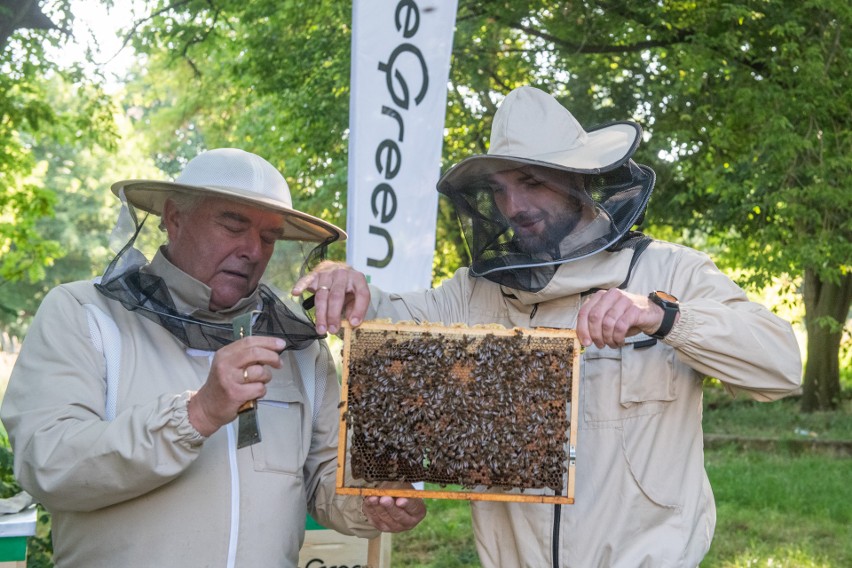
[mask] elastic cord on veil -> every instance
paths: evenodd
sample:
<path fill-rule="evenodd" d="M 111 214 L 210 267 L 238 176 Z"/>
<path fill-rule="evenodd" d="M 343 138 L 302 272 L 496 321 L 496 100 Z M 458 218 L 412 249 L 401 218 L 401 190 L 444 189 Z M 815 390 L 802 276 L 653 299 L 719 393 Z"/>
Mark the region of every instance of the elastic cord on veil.
<path fill-rule="evenodd" d="M 132 235 L 109 265 L 99 283 L 95 284 L 96 289 L 107 297 L 120 302 L 127 310 L 134 311 L 158 324 L 190 348 L 213 351 L 234 341 L 231 325 L 208 322 L 178 311 L 166 284 L 159 276 L 146 273 L 140 270 L 147 263 L 147 259 L 134 245 L 147 219 L 147 215 L 138 222 L 133 207 L 127 203 L 122 192 L 122 211 L 113 234 L 113 240 L 126 228 L 129 219 L 135 226 Z M 285 340 L 287 349 L 303 349 L 316 340 L 324 338 L 325 334 L 318 334 L 307 312 L 294 304 L 292 309 L 266 286 L 261 284 L 258 291 L 260 313 L 253 323 L 253 334 L 279 337 Z M 327 247 L 335 239 L 331 238 L 313 249 L 302 267 L 302 272 L 312 263 L 322 258 Z"/>

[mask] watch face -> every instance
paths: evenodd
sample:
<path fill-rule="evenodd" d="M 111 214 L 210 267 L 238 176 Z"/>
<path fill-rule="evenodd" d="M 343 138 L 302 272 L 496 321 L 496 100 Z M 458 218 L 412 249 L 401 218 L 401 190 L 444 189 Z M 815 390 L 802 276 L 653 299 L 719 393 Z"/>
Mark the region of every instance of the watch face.
<path fill-rule="evenodd" d="M 655 294 L 662 300 L 669 302 L 677 303 L 678 302 L 677 298 L 676 298 L 670 294 L 660 291 L 656 291 Z"/>

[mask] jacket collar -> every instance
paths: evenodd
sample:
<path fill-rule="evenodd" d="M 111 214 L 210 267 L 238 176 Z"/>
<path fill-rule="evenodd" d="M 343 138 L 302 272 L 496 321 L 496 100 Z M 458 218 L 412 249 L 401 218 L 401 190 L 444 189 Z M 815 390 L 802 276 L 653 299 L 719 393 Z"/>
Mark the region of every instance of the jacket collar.
<path fill-rule="evenodd" d="M 602 251 L 591 256 L 575 261 L 565 263 L 559 266 L 553 278 L 542 290 L 534 293 L 502 287 L 504 294 L 516 297 L 523 304 L 530 305 L 568 296 L 578 295 L 593 289 L 608 289 L 618 287 L 626 279 L 634 250 L 626 248 L 616 252 Z"/>
<path fill-rule="evenodd" d="M 234 316 L 245 312 L 251 309 L 257 309 L 261 304 L 257 289 L 247 297 L 241 299 L 232 307 L 215 312 L 208 310 L 212 291 L 209 287 L 181 270 L 169 261 L 160 249 L 149 264 L 141 269 L 145 273 L 160 277 L 164 281 L 179 312 L 210 322 L 230 322 Z"/>

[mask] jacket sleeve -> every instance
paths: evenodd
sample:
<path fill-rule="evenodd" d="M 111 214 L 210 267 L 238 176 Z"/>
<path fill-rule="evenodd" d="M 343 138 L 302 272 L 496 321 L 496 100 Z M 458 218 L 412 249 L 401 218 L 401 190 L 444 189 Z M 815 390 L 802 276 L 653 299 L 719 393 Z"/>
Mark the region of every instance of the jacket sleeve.
<path fill-rule="evenodd" d="M 94 348 L 84 307 L 67 291 L 61 287 L 49 292 L 39 309 L 23 343 L 4 398 L 0 415 L 9 435 L 15 458 L 15 473 L 22 487 L 51 510 L 91 511 L 137 497 L 161 486 L 182 473 L 197 458 L 203 439 L 189 423 L 187 411 L 188 393 L 163 394 L 121 413 L 111 421 L 105 420 L 105 357 Z"/>
<path fill-rule="evenodd" d="M 749 300 L 743 290 L 722 273 L 705 254 L 680 247 L 681 254 L 676 254 L 671 285 L 671 292 L 680 299 L 680 318 L 664 341 L 674 348 L 680 360 L 700 373 L 720 380 L 733 395 L 742 392 L 756 400 L 767 401 L 779 399 L 796 391 L 801 384 L 802 366 L 800 350 L 791 324 L 775 315 L 765 307 Z"/>
<path fill-rule="evenodd" d="M 418 323 L 434 323 L 446 325 L 468 321 L 468 301 L 475 285 L 475 278 L 469 277 L 467 268 L 460 268 L 455 272 L 454 276 L 435 288 L 403 293 L 386 292 L 374 286 L 370 285 L 371 297 L 371 304 L 367 314 L 367 319 L 378 319 L 389 318 L 396 322 L 403 321 L 414 321 Z"/>
<path fill-rule="evenodd" d="M 338 452 L 340 388 L 335 365 L 327 344 L 323 342 L 316 342 L 321 347 L 317 350 L 316 371 L 316 394 L 315 404 L 319 404 L 318 413 L 313 425 L 311 437 L 311 448 L 304 467 L 305 485 L 308 497 L 308 511 L 317 522 L 324 526 L 345 534 L 366 538 L 377 536 L 380 532 L 372 526 L 361 513 L 362 496 L 336 495 Z"/>

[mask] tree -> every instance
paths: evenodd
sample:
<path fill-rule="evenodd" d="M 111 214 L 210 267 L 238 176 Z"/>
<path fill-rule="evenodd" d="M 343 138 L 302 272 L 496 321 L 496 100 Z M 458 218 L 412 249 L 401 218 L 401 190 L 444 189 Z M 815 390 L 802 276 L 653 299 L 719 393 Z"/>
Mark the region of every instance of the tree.
<path fill-rule="evenodd" d="M 0 65 L 4 70 L 0 77 L 0 182 L 2 189 L 0 196 L 0 249 L 2 256 L 0 263 L 0 280 L 13 281 L 28 277 L 33 280 L 41 276 L 41 266 L 58 252 L 57 243 L 43 241 L 34 230 L 34 220 L 51 212 L 52 195 L 27 181 L 35 165 L 28 151 L 25 139 L 27 132 L 48 128 L 56 119 L 55 113 L 44 102 L 44 85 L 38 82 L 39 64 L 44 52 L 41 42 L 34 38 L 41 34 L 31 32 L 31 28 L 38 30 L 52 29 L 56 27 L 40 10 L 36 2 L 17 3 L 5 1 L 0 4 Z M 17 32 L 20 39 L 10 44 L 10 38 Z M 2 306 L 7 313 L 11 308 Z"/>
<path fill-rule="evenodd" d="M 659 183 L 650 209 L 655 221 L 688 231 L 687 236 L 711 243 L 721 264 L 745 268 L 744 286 L 762 286 L 779 274 L 801 282 L 809 340 L 803 409 L 833 408 L 839 401 L 839 343 L 852 299 L 852 193 L 850 189 L 850 54 L 849 32 L 852 10 L 845 0 L 632 3 L 535 0 L 460 0 L 453 52 L 444 157 L 447 164 L 486 150 L 491 117 L 501 97 L 520 84 L 531 83 L 557 95 L 585 125 L 633 117 L 645 127 L 645 140 L 636 160 L 655 166 Z M 348 90 L 349 8 L 325 3 L 215 0 L 164 5 L 139 35 L 136 46 L 174 64 L 183 90 L 191 84 L 195 106 L 182 116 L 181 128 L 196 126 L 195 136 L 271 151 L 299 173 L 293 188 L 307 197 L 315 213 L 343 217 Z M 458 233 L 441 203 L 441 246 L 459 246 Z"/>
<path fill-rule="evenodd" d="M 456 87 L 464 85 L 458 104 L 471 99 L 470 86 L 477 85 L 473 98 L 488 111 L 495 92 L 505 93 L 517 84 L 519 75 L 560 96 L 585 125 L 619 119 L 630 108 L 648 135 L 638 159 L 654 165 L 660 175 L 650 213 L 658 221 L 690 229 L 702 239 L 715 242 L 721 262 L 746 269 L 745 285 L 764 287 L 776 274 L 798 277 L 805 306 L 808 352 L 802 409 L 835 408 L 840 398 L 838 350 L 852 299 L 852 192 L 850 186 L 850 57 L 849 30 L 852 14 L 848 1 L 822 0 L 805 2 L 657 3 L 512 2 L 513 10 L 503 1 L 463 2 L 471 16 L 460 19 L 455 48 L 465 56 L 454 59 L 453 76 Z M 501 50 L 490 50 L 502 38 Z"/>
<path fill-rule="evenodd" d="M 349 32 L 349 6 L 339 3 L 258 0 L 250 3 L 233 1 L 197 2 L 192 0 L 154 9 L 150 17 L 127 32 L 137 52 L 149 54 L 145 67 L 139 70 L 139 83 L 130 86 L 132 104 L 146 111 L 139 121 L 149 137 L 152 152 L 167 172 L 176 175 L 186 160 L 203 148 L 234 146 L 262 155 L 284 172 L 296 201 L 307 210 L 341 226 L 345 224 L 346 162 L 339 157 L 346 155 L 346 131 L 348 124 Z"/>
<path fill-rule="evenodd" d="M 47 48 L 62 46 L 70 39 L 63 30 L 69 28 L 72 17 L 68 1 L 53 2 L 50 18 L 42 12 L 43 3 L 33 1 L 15 2 L 5 0 L 0 3 L 0 94 L 0 249 L 0 321 L 8 331 L 21 334 L 41 295 L 32 293 L 34 288 L 43 289 L 50 281 L 45 279 L 49 267 L 66 252 L 58 238 L 51 238 L 50 231 L 57 228 L 56 224 L 45 225 L 42 221 L 53 215 L 62 182 L 61 175 L 73 161 L 72 156 L 83 149 L 98 145 L 108 149 L 114 148 L 115 136 L 111 101 L 99 86 L 97 79 L 89 79 L 78 65 L 63 70 L 50 59 Z"/>

